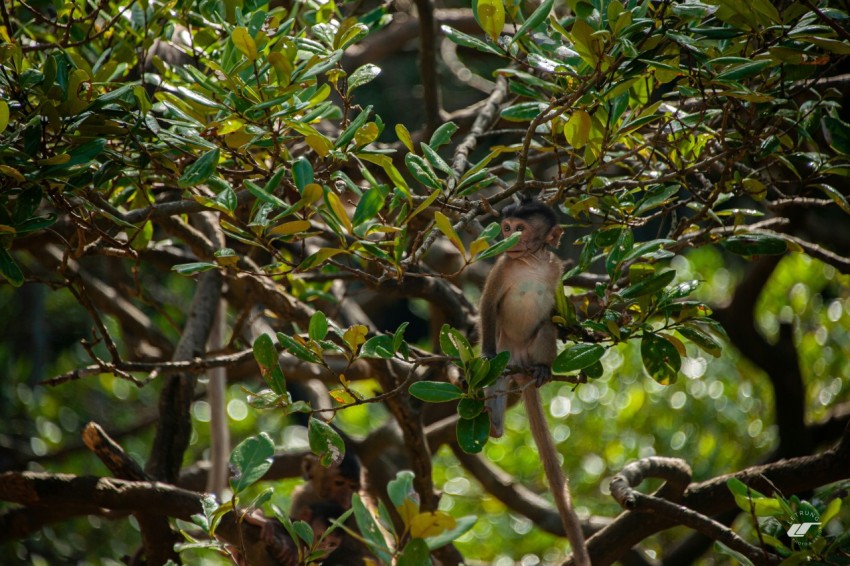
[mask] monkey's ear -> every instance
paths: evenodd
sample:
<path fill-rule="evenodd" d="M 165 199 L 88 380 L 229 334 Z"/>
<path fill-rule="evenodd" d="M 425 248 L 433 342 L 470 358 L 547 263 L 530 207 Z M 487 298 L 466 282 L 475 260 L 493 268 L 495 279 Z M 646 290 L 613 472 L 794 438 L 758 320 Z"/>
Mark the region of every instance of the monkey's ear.
<path fill-rule="evenodd" d="M 552 227 L 546 237 L 546 243 L 554 248 L 558 248 L 560 244 L 560 240 L 563 234 L 563 230 L 560 225 L 556 225 Z"/>
<path fill-rule="evenodd" d="M 303 459 L 301 464 L 302 470 L 302 476 L 304 480 L 310 480 L 314 477 L 316 468 L 319 464 L 315 456 L 311 454 L 307 454 Z"/>

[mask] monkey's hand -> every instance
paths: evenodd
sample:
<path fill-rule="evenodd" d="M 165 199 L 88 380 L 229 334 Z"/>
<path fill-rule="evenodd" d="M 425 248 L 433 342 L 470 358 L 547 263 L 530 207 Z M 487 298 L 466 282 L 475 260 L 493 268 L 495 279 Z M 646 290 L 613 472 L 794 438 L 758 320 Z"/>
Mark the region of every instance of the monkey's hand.
<path fill-rule="evenodd" d="M 536 365 L 532 367 L 532 373 L 531 377 L 534 378 L 536 387 L 540 387 L 545 384 L 551 381 L 552 376 L 551 371 L 551 367 L 546 365 Z"/>

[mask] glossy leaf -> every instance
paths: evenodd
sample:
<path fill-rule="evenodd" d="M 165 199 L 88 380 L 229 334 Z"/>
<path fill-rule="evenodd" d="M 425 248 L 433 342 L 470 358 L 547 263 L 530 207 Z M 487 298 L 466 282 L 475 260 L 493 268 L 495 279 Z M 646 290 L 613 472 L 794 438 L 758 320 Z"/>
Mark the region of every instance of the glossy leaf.
<path fill-rule="evenodd" d="M 598 344 L 594 344 L 580 343 L 564 350 L 557 356 L 552 365 L 552 372 L 556 374 L 565 374 L 585 368 L 599 361 L 605 353 L 604 347 Z"/>
<path fill-rule="evenodd" d="M 490 423 L 489 412 L 483 412 L 473 419 L 459 419 L 457 424 L 456 431 L 458 443 L 463 451 L 471 454 L 480 453 L 483 449 L 489 437 Z"/>
<path fill-rule="evenodd" d="M 258 435 L 246 439 L 236 446 L 230 456 L 230 465 L 235 471 L 230 480 L 231 488 L 236 495 L 263 477 L 272 464 L 275 448 L 273 442 L 267 433 L 263 432 Z"/>
<path fill-rule="evenodd" d="M 377 358 L 388 359 L 393 357 L 395 351 L 393 337 L 386 335 L 379 335 L 371 338 L 364 343 L 360 351 L 360 356 L 366 358 Z"/>
<path fill-rule="evenodd" d="M 662 290 L 674 280 L 676 275 L 676 270 L 669 270 L 640 281 L 620 291 L 619 295 L 625 299 L 633 299 L 639 297 L 656 293 Z"/>
<path fill-rule="evenodd" d="M 649 334 L 642 337 L 640 349 L 644 367 L 649 375 L 660 384 L 667 385 L 675 382 L 681 367 L 681 357 L 676 347 L 669 341 L 655 334 Z"/>
<path fill-rule="evenodd" d="M 316 311 L 311 317 L 309 324 L 309 335 L 312 340 L 319 341 L 323 340 L 326 336 L 328 332 L 328 322 L 324 313 L 320 311 Z"/>
<path fill-rule="evenodd" d="M 413 396 L 421 400 L 434 403 L 445 402 L 460 399 L 462 395 L 462 391 L 456 386 L 450 383 L 445 382 L 423 381 L 412 384 L 409 388 L 409 393 Z"/>
<path fill-rule="evenodd" d="M 24 281 L 24 275 L 12 256 L 6 249 L 0 246 L 0 274 L 14 287 L 20 287 Z"/>
<path fill-rule="evenodd" d="M 458 126 L 452 122 L 446 122 L 437 128 L 432 135 L 428 143 L 428 146 L 435 150 L 449 142 L 453 134 L 458 130 Z"/>
<path fill-rule="evenodd" d="M 374 80 L 381 73 L 381 69 L 375 65 L 370 63 L 362 66 L 355 70 L 348 78 L 347 94 L 350 95 L 353 90 Z"/>
<path fill-rule="evenodd" d="M 310 417 L 308 424 L 308 440 L 311 451 L 319 457 L 321 465 L 327 467 L 332 464 L 341 462 L 345 454 L 345 446 L 344 442 L 338 433 L 327 423 L 314 417 Z"/>
<path fill-rule="evenodd" d="M 746 256 L 761 255 L 777 255 L 785 253 L 788 249 L 788 245 L 786 241 L 779 237 L 756 233 L 750 233 L 728 237 L 722 244 L 724 248 L 733 253 Z"/>
<path fill-rule="evenodd" d="M 530 31 L 535 29 L 542 23 L 547 20 L 554 4 L 554 0 L 544 0 L 520 27 L 514 36 L 514 42 Z"/>
<path fill-rule="evenodd" d="M 220 150 L 216 148 L 205 153 L 185 169 L 177 184 L 182 188 L 194 187 L 204 182 L 211 177 L 215 170 L 220 157 Z"/>

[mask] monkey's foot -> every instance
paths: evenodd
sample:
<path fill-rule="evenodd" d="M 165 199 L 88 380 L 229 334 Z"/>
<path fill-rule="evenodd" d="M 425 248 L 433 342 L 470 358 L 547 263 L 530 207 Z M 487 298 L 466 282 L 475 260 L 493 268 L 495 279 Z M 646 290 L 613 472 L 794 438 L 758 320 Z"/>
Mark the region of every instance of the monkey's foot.
<path fill-rule="evenodd" d="M 535 365 L 532 369 L 532 376 L 535 380 L 535 384 L 538 388 L 552 380 L 551 367 L 544 365 Z"/>

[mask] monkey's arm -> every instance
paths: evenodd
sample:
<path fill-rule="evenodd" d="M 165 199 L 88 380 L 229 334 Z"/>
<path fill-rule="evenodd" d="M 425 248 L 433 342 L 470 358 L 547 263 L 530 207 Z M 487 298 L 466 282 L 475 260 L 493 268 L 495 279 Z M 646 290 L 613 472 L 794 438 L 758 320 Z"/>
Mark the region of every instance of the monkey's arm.
<path fill-rule="evenodd" d="M 479 313 L 481 344 L 482 355 L 489 358 L 493 357 L 498 353 L 496 349 L 497 323 L 498 305 L 504 293 L 504 259 L 500 258 L 488 274 L 479 304 Z"/>

